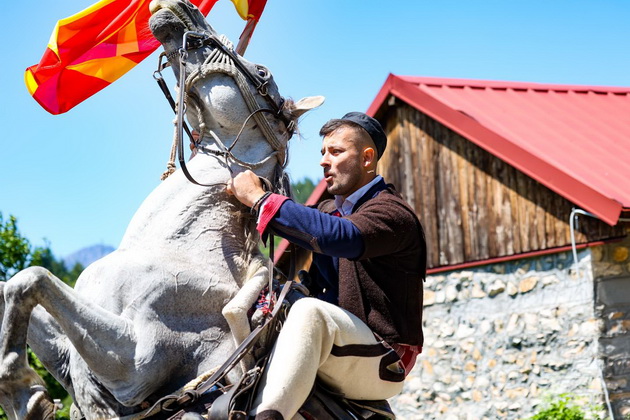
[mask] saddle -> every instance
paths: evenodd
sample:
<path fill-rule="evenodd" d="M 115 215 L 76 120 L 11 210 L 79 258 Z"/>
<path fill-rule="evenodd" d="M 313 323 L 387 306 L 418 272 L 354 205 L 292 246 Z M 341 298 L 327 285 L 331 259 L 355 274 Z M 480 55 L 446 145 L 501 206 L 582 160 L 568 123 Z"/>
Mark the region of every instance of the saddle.
<path fill-rule="evenodd" d="M 276 338 L 293 302 L 307 295 L 304 288 L 289 281 L 285 283 L 275 308 L 267 318 L 263 324 L 254 329 L 250 335 L 212 376 L 192 390 L 186 390 L 183 394 L 163 397 L 142 417 L 148 420 L 191 420 L 196 419 L 219 420 L 248 420 L 253 401 L 257 393 L 257 386 L 266 366 Z M 298 412 L 307 420 L 394 420 L 396 417 L 387 401 L 348 400 L 342 395 L 331 390 L 317 380 L 308 398 Z M 225 375 L 247 354 L 253 354 L 257 361 L 255 367 L 244 373 L 236 383 L 229 384 L 225 383 Z"/>

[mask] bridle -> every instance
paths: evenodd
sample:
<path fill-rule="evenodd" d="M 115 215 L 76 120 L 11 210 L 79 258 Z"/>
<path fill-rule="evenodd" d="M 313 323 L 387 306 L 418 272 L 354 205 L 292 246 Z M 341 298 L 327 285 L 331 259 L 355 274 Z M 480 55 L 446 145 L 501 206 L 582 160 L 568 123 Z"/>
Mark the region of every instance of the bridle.
<path fill-rule="evenodd" d="M 220 150 L 212 149 L 198 145 L 198 149 L 224 159 L 226 167 L 232 172 L 229 162 L 231 161 L 246 169 L 256 169 L 275 156 L 283 168 L 287 165 L 286 146 L 275 134 L 269 122 L 263 114 L 271 114 L 283 121 L 287 129 L 287 134 L 290 138 L 295 127 L 295 122 L 286 117 L 282 112 L 282 108 L 268 93 L 268 82 L 248 69 L 237 54 L 228 46 L 229 42 L 224 36 L 220 38 L 213 34 L 190 31 L 186 31 L 183 36 L 182 46 L 178 51 L 180 57 L 179 72 L 179 89 L 177 102 L 172 98 L 161 72 L 171 64 L 163 62 L 166 52 L 159 56 L 157 69 L 154 73 L 154 77 L 176 115 L 173 149 L 176 149 L 180 166 L 187 179 L 194 184 L 206 187 L 225 185 L 225 183 L 203 184 L 196 181 L 189 172 L 185 162 L 183 142 L 183 131 L 187 133 L 192 143 L 196 143 L 189 128 L 184 120 L 185 110 L 185 97 L 195 83 L 213 73 L 225 73 L 234 79 L 248 107 L 250 113 L 243 123 L 233 143 L 228 147 L 213 131 L 207 130 Z M 233 150 L 246 126 L 253 117 L 274 152 L 258 162 L 245 162 L 234 155 Z M 188 51 L 205 47 L 214 46 L 213 50 L 203 63 L 186 77 L 185 68 Z M 266 100 L 268 107 L 261 107 L 250 89 L 248 81 L 254 86 L 257 93 Z M 174 156 L 172 151 L 170 164 L 174 168 Z M 204 135 L 205 129 L 202 122 L 200 136 Z"/>
<path fill-rule="evenodd" d="M 174 100 L 161 73 L 170 64 L 162 61 L 166 54 L 162 53 L 158 60 L 158 68 L 154 73 L 154 77 L 174 111 L 176 115 L 174 142 L 181 169 L 188 180 L 192 183 L 204 187 L 225 186 L 224 182 L 209 184 L 203 184 L 196 181 L 189 172 L 185 162 L 183 147 L 183 134 L 185 130 L 192 143 L 196 143 L 188 126 L 184 121 L 185 107 L 184 98 L 194 83 L 210 74 L 220 72 L 227 74 L 234 79 L 250 111 L 233 142 L 228 148 L 212 130 L 208 131 L 220 150 L 211 149 L 197 145 L 203 151 L 224 159 L 226 168 L 232 173 L 230 161 L 248 169 L 254 169 L 262 165 L 272 158 L 278 156 L 278 161 L 283 169 L 287 164 L 285 144 L 277 138 L 268 121 L 263 114 L 268 113 L 283 121 L 287 129 L 287 140 L 291 137 L 295 128 L 295 121 L 288 118 L 282 113 L 282 109 L 268 93 L 267 81 L 248 70 L 239 57 L 226 44 L 230 42 L 224 37 L 219 38 L 211 34 L 189 31 L 184 33 L 182 45 L 179 49 L 180 61 L 178 102 Z M 274 152 L 258 162 L 245 162 L 234 155 L 232 151 L 239 140 L 247 124 L 254 118 Z M 201 48 L 212 44 L 215 48 L 199 67 L 185 77 L 185 62 L 189 50 Z M 270 108 L 261 107 L 252 93 L 247 80 L 253 84 L 257 93 L 265 99 Z M 292 279 L 295 268 L 295 252 L 292 252 L 288 279 Z M 264 188 L 271 191 L 275 186 L 268 180 L 261 178 Z M 274 261 L 273 237 L 270 237 L 270 264 Z M 273 265 L 269 267 L 270 281 L 273 276 Z M 201 127 L 200 137 L 204 134 L 205 127 Z"/>

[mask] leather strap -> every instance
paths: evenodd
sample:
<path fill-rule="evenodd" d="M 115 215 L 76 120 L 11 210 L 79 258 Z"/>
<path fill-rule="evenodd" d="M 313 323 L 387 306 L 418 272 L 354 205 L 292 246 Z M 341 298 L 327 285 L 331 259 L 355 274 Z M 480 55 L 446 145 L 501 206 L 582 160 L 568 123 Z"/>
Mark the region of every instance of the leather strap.
<path fill-rule="evenodd" d="M 279 312 L 283 302 L 288 292 L 291 288 L 292 281 L 287 281 L 284 285 L 282 290 L 278 299 L 279 304 L 275 305 L 274 309 L 262 325 L 255 328 L 224 363 L 213 375 L 194 390 L 187 391 L 182 395 L 168 395 L 158 400 L 148 412 L 152 414 L 158 406 L 162 412 L 162 410 L 174 411 L 198 399 L 200 395 L 208 391 L 232 369 L 233 369 L 251 348 L 265 330 L 272 322 Z"/>

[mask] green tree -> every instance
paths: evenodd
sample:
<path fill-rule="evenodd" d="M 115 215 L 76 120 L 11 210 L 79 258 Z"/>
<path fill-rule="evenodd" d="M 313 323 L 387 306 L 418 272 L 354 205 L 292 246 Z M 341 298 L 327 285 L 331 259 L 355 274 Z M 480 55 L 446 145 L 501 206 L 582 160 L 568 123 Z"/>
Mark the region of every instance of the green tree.
<path fill-rule="evenodd" d="M 29 241 L 20 234 L 17 225 L 17 219 L 11 215 L 5 223 L 0 212 L 0 281 L 6 281 L 17 272 L 29 266 L 42 266 L 49 270 L 70 286 L 74 285 L 83 268 L 80 264 L 76 264 L 72 269 L 68 270 L 62 260 L 58 260 L 53 254 L 48 243 L 43 247 L 32 248 Z M 61 400 L 64 408 L 56 413 L 56 419 L 69 419 L 69 408 L 72 401 L 68 394 L 54 378 L 43 366 L 35 354 L 28 348 L 28 356 L 29 364 L 43 379 L 52 398 Z M 0 420 L 6 420 L 7 418 L 4 412 L 0 406 Z"/>
<path fill-rule="evenodd" d="M 316 185 L 310 178 L 306 177 L 299 181 L 292 184 L 292 189 L 295 201 L 304 204 L 308 199 L 314 190 Z"/>
<path fill-rule="evenodd" d="M 304 204 L 308 199 L 314 190 L 316 185 L 310 178 L 306 177 L 300 181 L 293 183 L 291 183 L 291 187 L 294 201 Z M 276 250 L 282 240 L 282 238 L 278 236 L 274 236 L 274 246 Z M 269 247 L 264 247 L 261 242 L 260 247 L 263 254 L 268 257 L 269 255 Z"/>
<path fill-rule="evenodd" d="M 80 275 L 84 268 L 80 263 L 76 263 L 69 271 L 64 262 L 55 258 L 50 248 L 50 244 L 47 243 L 45 247 L 36 247 L 31 253 L 29 266 L 40 266 L 46 268 L 61 280 L 72 287 L 74 286 L 79 275 Z"/>
<path fill-rule="evenodd" d="M 27 265 L 30 253 L 30 242 L 20 234 L 17 227 L 17 220 L 14 216 L 10 215 L 8 220 L 5 223 L 1 211 L 0 214 L 0 281 L 5 281 L 18 271 L 24 269 Z"/>

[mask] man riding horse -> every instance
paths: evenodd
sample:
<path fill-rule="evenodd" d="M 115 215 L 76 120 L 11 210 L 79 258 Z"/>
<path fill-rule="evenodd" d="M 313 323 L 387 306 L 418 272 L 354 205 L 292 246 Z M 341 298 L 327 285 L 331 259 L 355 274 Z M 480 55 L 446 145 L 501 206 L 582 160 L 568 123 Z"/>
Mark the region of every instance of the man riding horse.
<path fill-rule="evenodd" d="M 257 175 L 247 171 L 236 176 L 228 185 L 228 191 L 258 213 L 258 230 L 261 234 L 271 231 L 312 252 L 313 256 L 309 287 L 316 298 L 305 298 L 294 303 L 276 343 L 255 404 L 256 420 L 292 419 L 310 393 L 316 377 L 329 388 L 349 399 L 364 400 L 386 399 L 401 392 L 404 379 L 414 365 L 423 341 L 421 320 L 422 304 L 422 283 L 426 270 L 426 252 L 423 230 L 413 210 L 376 172 L 377 162 L 385 150 L 387 139 L 379 122 L 365 114 L 353 112 L 324 124 L 320 133 L 323 137 L 321 164 L 328 191 L 335 197 L 311 208 L 296 204 L 285 196 L 265 192 Z"/>

